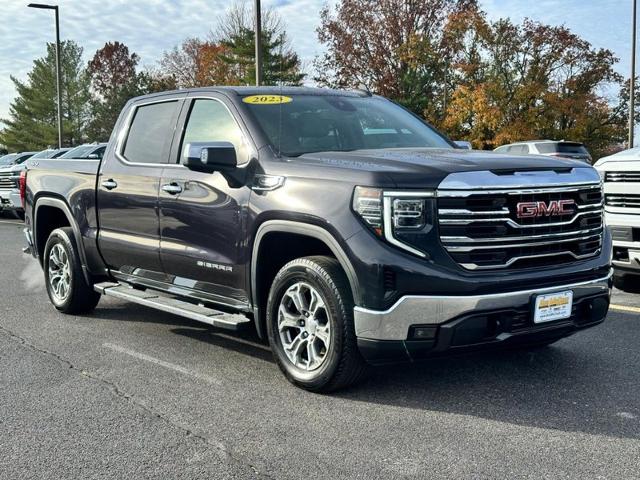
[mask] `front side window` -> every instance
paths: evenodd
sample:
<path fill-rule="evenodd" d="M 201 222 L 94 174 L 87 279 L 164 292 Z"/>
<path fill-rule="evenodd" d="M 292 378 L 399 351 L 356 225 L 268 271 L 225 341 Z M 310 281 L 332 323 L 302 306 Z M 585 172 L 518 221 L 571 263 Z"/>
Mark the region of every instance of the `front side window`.
<path fill-rule="evenodd" d="M 287 156 L 297 156 L 308 153 L 323 151 L 347 151 L 363 149 L 404 148 L 454 148 L 444 136 L 399 106 L 383 98 L 334 95 L 292 95 L 288 97 L 272 96 L 281 99 L 277 102 L 256 102 L 252 100 L 257 96 L 243 98 L 243 102 L 253 114 L 275 150 Z"/>
<path fill-rule="evenodd" d="M 122 153 L 127 161 L 137 163 L 167 163 L 168 159 L 167 150 L 171 140 L 174 130 L 178 105 L 178 101 L 169 101 L 145 105 L 137 107 L 132 121 Z"/>
<path fill-rule="evenodd" d="M 233 144 L 236 150 L 236 154 L 238 159 L 238 163 L 242 163 L 247 157 L 247 146 L 242 132 L 237 123 L 225 106 L 220 101 L 209 99 L 198 99 L 193 102 L 183 137 L 181 151 L 184 152 L 184 149 L 188 144 L 196 142 L 229 142 Z"/>

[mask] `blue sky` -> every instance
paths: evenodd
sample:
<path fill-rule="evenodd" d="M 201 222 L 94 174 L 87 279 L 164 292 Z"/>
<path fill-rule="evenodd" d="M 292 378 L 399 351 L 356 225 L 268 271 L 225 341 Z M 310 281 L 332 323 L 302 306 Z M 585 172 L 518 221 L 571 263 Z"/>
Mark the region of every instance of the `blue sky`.
<path fill-rule="evenodd" d="M 220 0 L 59 0 L 61 11 L 61 34 L 63 39 L 72 39 L 84 46 L 87 59 L 107 41 L 120 40 L 141 56 L 143 65 L 154 65 L 164 51 L 169 50 L 187 36 L 206 36 L 230 1 Z M 526 17 L 554 25 L 564 24 L 597 47 L 610 48 L 621 60 L 617 69 L 627 77 L 629 70 L 631 16 L 631 0 L 479 0 L 490 18 L 509 17 L 518 22 Z M 2 0 L 0 31 L 0 119 L 7 116 L 9 104 L 16 94 L 8 75 L 24 79 L 34 59 L 43 56 L 45 42 L 54 40 L 53 12 L 26 8 L 27 0 Z M 263 0 L 263 5 L 274 7 L 285 21 L 293 46 L 303 59 L 310 73 L 312 59 L 322 51 L 317 42 L 315 30 L 319 22 L 319 11 L 328 0 Z"/>

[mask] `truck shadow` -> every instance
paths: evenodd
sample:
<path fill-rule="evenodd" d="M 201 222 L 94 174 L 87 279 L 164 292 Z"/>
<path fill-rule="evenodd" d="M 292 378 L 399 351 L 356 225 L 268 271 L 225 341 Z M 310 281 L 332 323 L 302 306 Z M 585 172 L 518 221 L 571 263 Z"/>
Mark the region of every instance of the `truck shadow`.
<path fill-rule="evenodd" d="M 578 336 L 563 340 L 556 345 L 534 351 L 510 351 L 476 354 L 458 358 L 440 359 L 400 367 L 392 366 L 375 369 L 365 383 L 340 394 L 343 399 L 416 409 L 475 416 L 513 424 L 626 438 L 640 438 L 640 395 L 639 358 L 635 345 L 638 336 L 629 331 L 603 350 L 601 342 L 605 338 L 610 340 L 621 334 L 602 330 L 617 329 L 619 325 L 611 326 L 616 320 L 601 326 L 599 333 L 584 332 L 583 337 Z M 640 325 L 637 321 L 633 328 L 638 334 Z"/>
<path fill-rule="evenodd" d="M 358 403 L 386 405 L 425 411 L 469 415 L 512 424 L 625 438 L 640 439 L 640 351 L 637 347 L 637 340 L 640 336 L 640 324 L 634 316 L 616 314 L 614 318 L 593 329 L 563 340 L 550 347 L 528 351 L 487 352 L 447 359 L 433 359 L 425 362 L 373 368 L 363 383 L 328 396 L 314 396 L 291 387 L 291 395 L 299 395 L 301 401 L 331 403 L 334 396 L 352 402 L 353 408 L 359 410 Z M 213 331 L 197 322 L 132 304 L 106 305 L 92 315 L 109 321 L 146 322 L 168 326 L 168 332 L 272 363 L 272 354 L 251 330 L 241 334 L 228 334 L 219 330 Z M 281 378 L 284 387 L 287 380 Z"/>

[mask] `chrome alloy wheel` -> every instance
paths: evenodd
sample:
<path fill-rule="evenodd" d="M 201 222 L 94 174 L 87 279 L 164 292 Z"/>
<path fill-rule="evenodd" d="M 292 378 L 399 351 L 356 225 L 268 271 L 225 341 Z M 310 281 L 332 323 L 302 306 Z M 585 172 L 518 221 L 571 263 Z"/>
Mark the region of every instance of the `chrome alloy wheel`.
<path fill-rule="evenodd" d="M 49 285 L 51 291 L 57 302 L 64 302 L 67 298 L 70 292 L 71 284 L 71 271 L 70 262 L 66 251 L 61 244 L 57 243 L 51 248 L 48 261 Z"/>
<path fill-rule="evenodd" d="M 326 305 L 319 292 L 306 282 L 298 282 L 289 287 L 282 297 L 278 311 L 278 331 L 285 354 L 294 366 L 303 370 L 310 371 L 318 369 L 324 362 L 328 356 L 331 336 L 329 315 Z"/>

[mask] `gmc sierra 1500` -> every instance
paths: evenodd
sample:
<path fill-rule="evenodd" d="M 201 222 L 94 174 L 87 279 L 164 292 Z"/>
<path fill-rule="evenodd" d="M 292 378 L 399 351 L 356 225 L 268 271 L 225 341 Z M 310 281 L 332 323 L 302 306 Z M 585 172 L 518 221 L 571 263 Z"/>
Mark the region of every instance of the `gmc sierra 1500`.
<path fill-rule="evenodd" d="M 290 381 L 308 390 L 327 391 L 351 384 L 361 376 L 367 364 L 408 361 L 483 348 L 541 346 L 603 321 L 608 310 L 611 282 L 611 238 L 603 224 L 601 179 L 595 169 L 581 162 L 545 157 L 512 156 L 458 149 L 450 140 L 398 105 L 367 93 L 304 88 L 214 87 L 150 95 L 131 100 L 121 113 L 102 161 L 39 161 L 22 180 L 28 247 L 43 266 L 50 301 L 63 313 L 89 312 L 105 294 L 204 322 L 215 327 L 234 329 L 253 324 L 261 338 L 267 338 L 279 366 Z"/>

